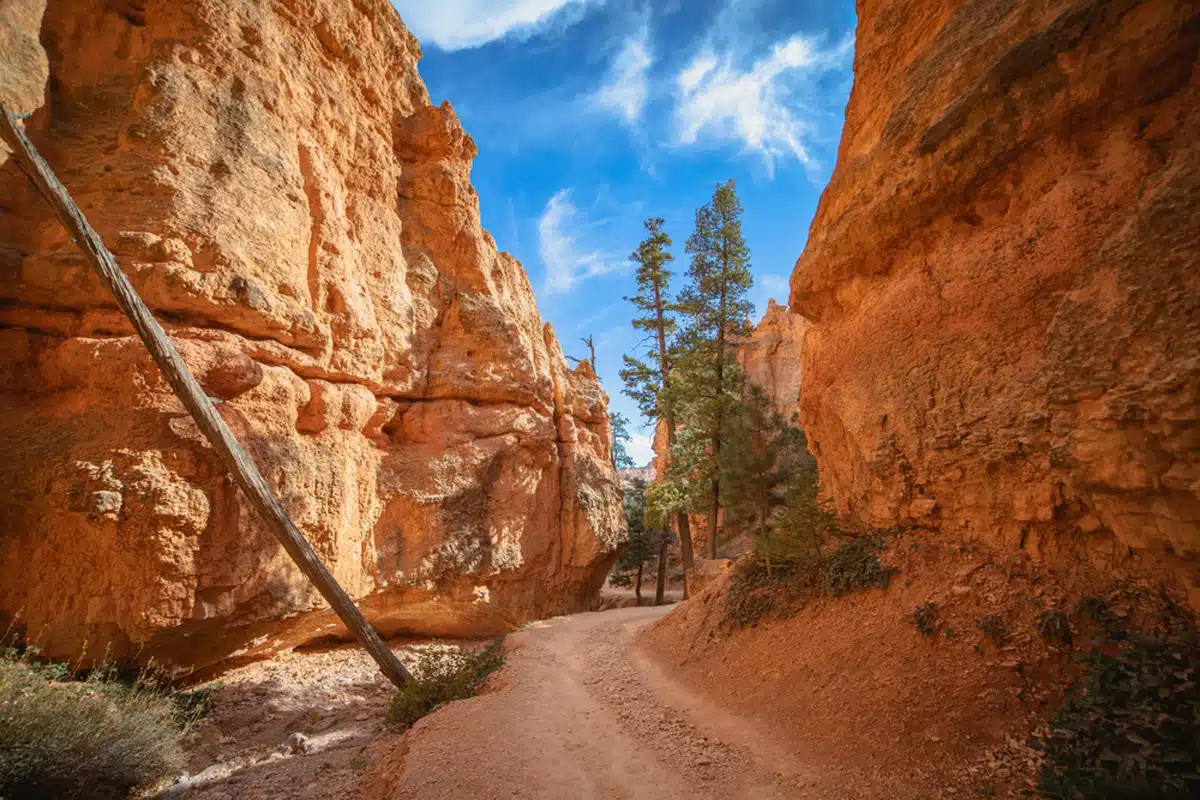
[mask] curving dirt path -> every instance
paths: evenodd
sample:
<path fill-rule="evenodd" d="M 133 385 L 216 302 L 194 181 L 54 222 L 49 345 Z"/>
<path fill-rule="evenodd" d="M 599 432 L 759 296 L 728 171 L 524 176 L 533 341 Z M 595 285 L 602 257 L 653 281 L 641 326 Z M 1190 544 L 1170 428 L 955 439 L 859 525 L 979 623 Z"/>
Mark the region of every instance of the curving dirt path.
<path fill-rule="evenodd" d="M 667 607 L 626 609 L 556 618 L 533 625 L 510 637 L 507 664 L 480 697 L 450 705 L 417 724 L 393 751 L 373 765 L 362 795 L 380 800 L 449 800 L 453 798 L 544 800 L 571 798 L 671 800 L 687 798 L 812 798 L 835 797 L 785 750 L 742 720 L 676 685 L 633 646 L 635 633 L 666 613 Z"/>
<path fill-rule="evenodd" d="M 839 798 L 828 771 L 816 776 L 765 732 L 675 683 L 635 646 L 635 634 L 667 613 L 670 607 L 635 607 L 556 618 L 531 625 L 508 638 L 506 663 L 477 697 L 453 703 L 424 719 L 402 736 L 383 724 L 392 690 L 363 651 L 348 646 L 319 652 L 293 652 L 229 672 L 214 697 L 214 711 L 191 739 L 188 771 L 160 796 L 174 800 L 496 800 L 630 800 Z M 291 746 L 294 732 L 305 736 L 304 747 Z M 396 646 L 400 658 L 412 659 L 411 649 Z"/>

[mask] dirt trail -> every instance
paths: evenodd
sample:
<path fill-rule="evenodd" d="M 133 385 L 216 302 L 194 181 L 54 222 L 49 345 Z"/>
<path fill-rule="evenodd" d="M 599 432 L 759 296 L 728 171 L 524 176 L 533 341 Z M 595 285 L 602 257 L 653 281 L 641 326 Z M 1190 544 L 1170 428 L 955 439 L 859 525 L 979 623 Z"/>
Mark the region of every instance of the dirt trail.
<path fill-rule="evenodd" d="M 366 797 L 413 800 L 461 798 L 543 800 L 570 798 L 673 800 L 677 798 L 811 798 L 835 796 L 818 787 L 803 767 L 744 722 L 673 683 L 633 648 L 634 633 L 669 610 L 652 606 L 562 617 L 536 624 L 512 637 L 508 662 L 486 694 L 446 708 L 415 726 L 400 750 L 376 766 Z"/>
<path fill-rule="evenodd" d="M 166 794 L 196 800 L 244 798 L 366 798 L 370 800 L 542 799 L 669 800 L 688 798 L 829 798 L 839 796 L 747 722 L 676 684 L 633 646 L 636 632 L 664 615 L 670 607 L 642 607 L 575 615 L 536 623 L 509 637 L 507 663 L 478 697 L 448 705 L 400 736 L 383 725 L 390 690 L 363 653 L 350 648 L 320 653 L 293 653 L 229 673 L 215 699 L 215 711 L 194 741 L 191 774 Z M 308 735 L 312 752 L 292 752 L 285 743 L 293 731 Z"/>

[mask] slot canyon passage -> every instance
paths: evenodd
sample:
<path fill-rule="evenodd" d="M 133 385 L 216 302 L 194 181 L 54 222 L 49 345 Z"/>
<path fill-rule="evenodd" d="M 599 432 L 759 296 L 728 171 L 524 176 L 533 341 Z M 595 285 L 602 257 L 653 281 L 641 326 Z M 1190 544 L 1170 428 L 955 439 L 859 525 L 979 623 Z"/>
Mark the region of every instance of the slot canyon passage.
<path fill-rule="evenodd" d="M 0 144 L 0 688 L 0 797 L 361 798 L 730 798 L 1200 797 L 1200 661 L 1195 612 L 1200 600 L 1200 5 L 1180 0 L 849 0 L 839 16 L 819 3 L 452 2 L 358 0 L 0 0 L 0 99 L 71 194 L 323 564 L 416 678 L 398 692 L 359 647 L 238 488 L 79 249 L 7 148 Z M 593 152 L 594 204 L 566 189 L 547 153 L 584 152 L 619 134 L 631 140 L 630 174 Z M 788 74 L 837 95 L 826 173 L 819 173 L 812 97 L 782 80 Z M 549 66 L 565 52 L 608 83 L 589 93 Z M 490 117 L 519 72 L 538 107 Z M 435 105 L 424 78 L 476 93 Z M 673 36 L 687 29 L 695 60 L 672 62 Z M 593 337 L 615 317 L 596 286 L 635 320 Z M 608 113 L 612 131 L 562 135 L 562 119 L 595 129 Z M 525 194 L 540 196 L 531 225 L 516 222 Z M 782 240 L 783 275 L 762 266 Z M 637 220 L 616 237 L 603 216 Z M 656 103 L 676 130 L 655 132 Z"/>

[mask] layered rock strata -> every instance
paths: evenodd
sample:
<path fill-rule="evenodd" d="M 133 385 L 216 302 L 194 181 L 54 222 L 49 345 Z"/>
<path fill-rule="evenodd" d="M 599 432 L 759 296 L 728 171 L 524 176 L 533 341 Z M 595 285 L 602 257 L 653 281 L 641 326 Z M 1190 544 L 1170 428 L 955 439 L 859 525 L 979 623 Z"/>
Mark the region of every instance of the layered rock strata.
<path fill-rule="evenodd" d="M 27 130 L 176 342 L 185 359 L 334 575 L 384 633 L 476 634 L 502 630 L 528 619 L 583 608 L 602 581 L 624 534 L 620 493 L 610 462 L 607 398 L 588 367 L 568 370 L 553 332 L 540 319 L 526 273 L 482 228 L 469 173 L 476 148 L 449 105 L 433 106 L 417 71 L 420 49 L 387 0 L 285 0 L 261 4 L 223 0 L 49 3 L 0 0 L 0 40 L 41 41 L 50 77 Z M 178 664 L 207 665 L 236 654 L 248 657 L 342 629 L 239 493 L 57 221 L 12 163 L 0 175 L 0 604 L 51 655 L 107 646 L 112 656 L 162 656 Z M 3 79 L 37 70 L 37 54 L 23 47 L 19 64 L 4 53 Z"/>

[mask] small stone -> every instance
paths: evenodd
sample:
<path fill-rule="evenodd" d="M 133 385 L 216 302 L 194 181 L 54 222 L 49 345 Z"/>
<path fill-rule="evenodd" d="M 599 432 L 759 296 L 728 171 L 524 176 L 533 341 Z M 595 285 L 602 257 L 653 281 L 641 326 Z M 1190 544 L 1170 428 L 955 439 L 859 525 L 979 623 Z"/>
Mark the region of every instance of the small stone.
<path fill-rule="evenodd" d="M 89 513 L 92 518 L 102 518 L 114 520 L 118 518 L 123 504 L 123 498 L 121 493 L 113 491 L 95 491 L 90 494 L 88 503 Z"/>
<path fill-rule="evenodd" d="M 292 754 L 301 755 L 311 753 L 314 748 L 310 739 L 302 733 L 298 732 L 294 732 L 288 737 L 287 744 L 287 748 Z"/>

